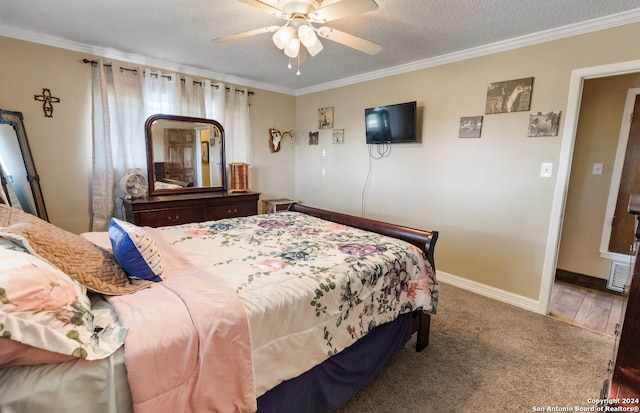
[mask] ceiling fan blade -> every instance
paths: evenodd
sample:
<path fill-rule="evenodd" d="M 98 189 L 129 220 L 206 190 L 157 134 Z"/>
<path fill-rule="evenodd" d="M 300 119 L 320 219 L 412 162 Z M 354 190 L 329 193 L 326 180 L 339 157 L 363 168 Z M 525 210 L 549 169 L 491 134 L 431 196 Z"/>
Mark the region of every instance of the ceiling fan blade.
<path fill-rule="evenodd" d="M 237 0 L 257 8 L 271 14 L 278 15 L 278 16 L 282 14 L 282 10 L 279 7 L 277 0 Z"/>
<path fill-rule="evenodd" d="M 378 44 L 354 35 L 349 34 L 326 26 L 318 28 L 318 35 L 323 38 L 325 38 L 363 52 L 371 55 L 375 55 L 381 51 L 382 46 Z"/>
<path fill-rule="evenodd" d="M 316 23 L 326 23 L 326 22 L 342 18 L 352 16 L 366 12 L 376 10 L 378 7 L 377 3 L 373 0 L 342 0 L 342 1 L 331 4 L 325 7 L 322 7 L 316 11 L 309 14 L 310 20 Z"/>
<path fill-rule="evenodd" d="M 265 33 L 274 32 L 278 30 L 280 26 L 270 26 L 262 28 L 256 29 L 249 31 L 214 39 L 213 41 L 217 43 L 222 43 L 226 42 L 240 39 L 248 37 Z"/>

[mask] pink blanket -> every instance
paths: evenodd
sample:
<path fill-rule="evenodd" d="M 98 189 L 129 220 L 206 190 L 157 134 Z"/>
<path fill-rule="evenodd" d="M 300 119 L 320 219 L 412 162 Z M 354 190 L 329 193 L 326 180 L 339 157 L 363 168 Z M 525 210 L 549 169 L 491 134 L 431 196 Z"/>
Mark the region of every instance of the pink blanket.
<path fill-rule="evenodd" d="M 121 321 L 129 330 L 125 343 L 125 360 L 135 413 L 188 412 L 255 412 L 257 408 L 254 391 L 249 329 L 245 309 L 233 290 L 217 277 L 195 266 L 172 247 L 154 230 L 146 228 L 163 250 L 166 280 L 133 294 L 108 297 L 108 301 L 113 305 Z"/>

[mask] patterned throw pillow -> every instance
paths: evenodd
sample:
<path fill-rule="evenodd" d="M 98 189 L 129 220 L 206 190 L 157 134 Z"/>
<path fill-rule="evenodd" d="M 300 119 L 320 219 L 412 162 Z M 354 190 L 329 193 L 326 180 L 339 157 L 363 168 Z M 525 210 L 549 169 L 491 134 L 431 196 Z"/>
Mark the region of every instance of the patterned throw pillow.
<path fill-rule="evenodd" d="M 128 294 L 149 286 L 149 281 L 129 278 L 124 270 L 116 261 L 112 253 L 97 246 L 82 237 L 64 230 L 35 216 L 5 205 L 0 204 L 0 237 L 14 242 L 23 246 L 29 252 L 52 264 L 91 291 L 108 295 Z"/>
<path fill-rule="evenodd" d="M 91 310 L 92 305 L 84 286 L 80 285 L 59 269 L 38 257 L 31 254 L 23 247 L 8 240 L 0 238 L 0 337 L 13 340 L 33 347 L 53 352 L 91 360 L 107 357 L 117 350 L 124 342 L 126 331 L 114 318 L 97 319 Z"/>
<path fill-rule="evenodd" d="M 114 256 L 119 264 L 123 267 L 130 277 L 157 282 L 162 281 L 164 269 L 162 261 L 162 254 L 156 242 L 141 228 L 133 224 L 112 218 L 108 230 Z"/>

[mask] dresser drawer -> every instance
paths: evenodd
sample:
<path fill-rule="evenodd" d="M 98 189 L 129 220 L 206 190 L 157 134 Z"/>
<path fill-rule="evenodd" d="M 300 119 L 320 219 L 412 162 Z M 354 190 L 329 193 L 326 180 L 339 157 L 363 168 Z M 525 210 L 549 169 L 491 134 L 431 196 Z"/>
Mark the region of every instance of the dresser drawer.
<path fill-rule="evenodd" d="M 248 216 L 257 214 L 257 202 L 253 202 L 233 203 L 221 205 L 209 206 L 206 207 L 204 212 L 206 221 L 228 218 Z"/>
<path fill-rule="evenodd" d="M 204 221 L 203 210 L 200 208 L 174 208 L 170 209 L 140 212 L 136 214 L 136 225 L 145 226 L 157 227 L 184 224 L 194 222 L 199 222 Z"/>
<path fill-rule="evenodd" d="M 229 194 L 225 192 L 205 192 L 201 193 L 172 194 L 152 196 L 136 199 L 124 199 L 124 207 L 126 220 L 140 226 L 159 227 L 245 216 L 256 215 L 258 207 L 259 193 L 252 192 L 235 194 Z"/>

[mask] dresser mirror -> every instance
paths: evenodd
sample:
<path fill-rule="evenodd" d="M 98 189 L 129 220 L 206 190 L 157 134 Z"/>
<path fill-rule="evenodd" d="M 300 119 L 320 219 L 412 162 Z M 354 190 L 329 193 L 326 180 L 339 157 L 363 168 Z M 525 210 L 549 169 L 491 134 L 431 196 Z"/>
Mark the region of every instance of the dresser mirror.
<path fill-rule="evenodd" d="M 0 110 L 0 180 L 1 184 L 0 193 L 0 203 L 5 203 L 48 221 L 48 218 L 39 179 L 28 142 L 24 126 L 22 113 L 3 110 Z"/>
<path fill-rule="evenodd" d="M 224 139 L 224 129 L 219 122 L 209 119 L 160 114 L 148 118 L 145 124 L 149 189 L 150 195 L 161 195 L 196 192 L 227 191 Z"/>

